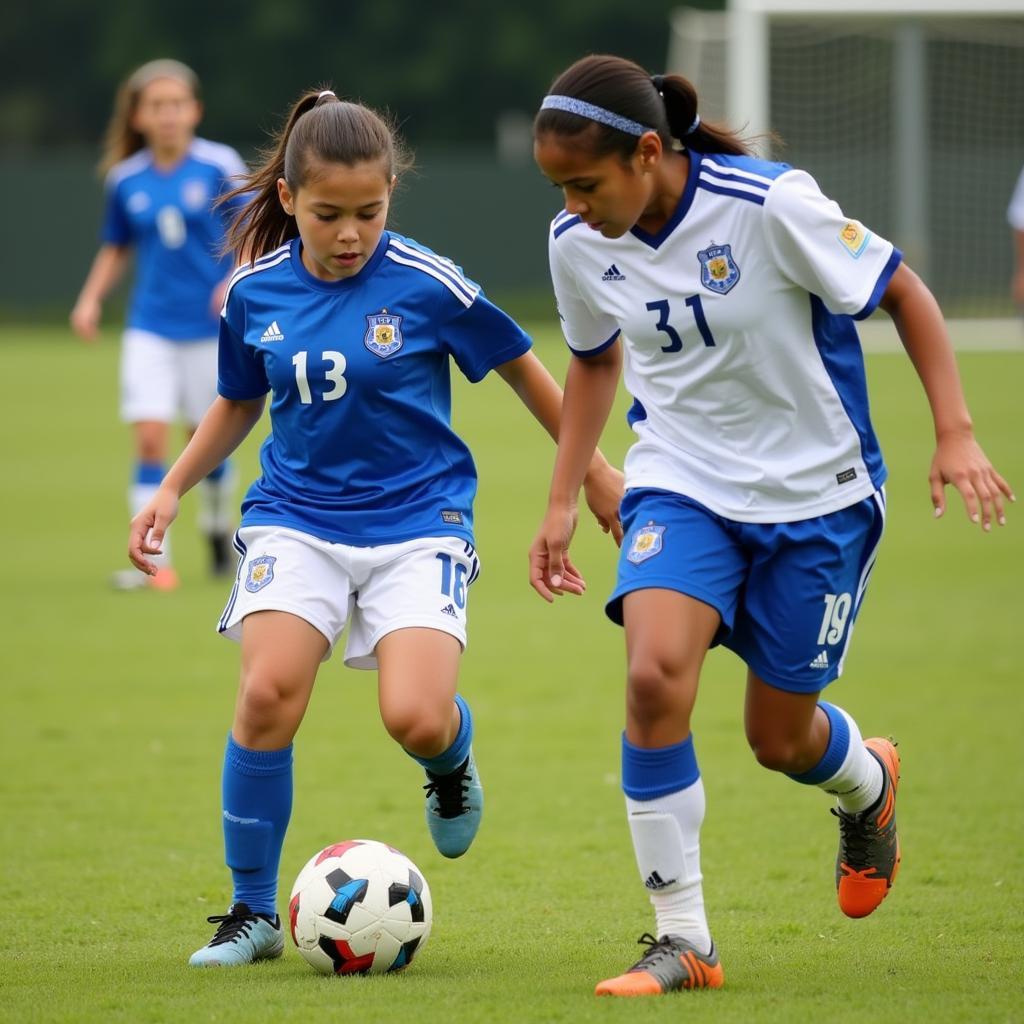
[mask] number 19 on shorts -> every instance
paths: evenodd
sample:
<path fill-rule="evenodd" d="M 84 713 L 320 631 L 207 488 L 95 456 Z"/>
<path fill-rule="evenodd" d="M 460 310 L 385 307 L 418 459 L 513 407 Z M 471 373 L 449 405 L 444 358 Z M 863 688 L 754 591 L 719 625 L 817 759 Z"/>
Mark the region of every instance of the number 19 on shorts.
<path fill-rule="evenodd" d="M 825 594 L 823 599 L 825 607 L 817 642 L 819 646 L 837 644 L 842 640 L 852 607 L 852 597 L 850 593 Z"/>

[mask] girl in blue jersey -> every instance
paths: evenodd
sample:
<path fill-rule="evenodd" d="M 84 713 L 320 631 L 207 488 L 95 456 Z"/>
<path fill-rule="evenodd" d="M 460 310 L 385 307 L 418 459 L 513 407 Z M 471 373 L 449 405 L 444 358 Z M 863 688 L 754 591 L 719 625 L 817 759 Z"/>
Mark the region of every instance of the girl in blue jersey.
<path fill-rule="evenodd" d="M 547 514 L 531 550 L 531 583 L 547 599 L 566 590 L 564 568 L 576 521 L 575 495 L 609 412 L 623 361 L 637 439 L 627 456 L 620 575 L 607 614 L 625 628 L 628 669 L 622 779 L 636 860 L 656 913 L 656 935 L 641 938 L 649 950 L 626 973 L 599 983 L 597 994 L 635 996 L 722 985 L 723 973 L 706 921 L 701 884 L 699 834 L 706 803 L 689 725 L 707 649 L 721 642 L 747 662 L 745 723 L 748 742 L 761 765 L 837 795 L 840 843 L 836 875 L 839 906 L 850 917 L 864 917 L 878 906 L 896 877 L 900 857 L 894 802 L 900 759 L 888 739 L 863 739 L 852 716 L 819 696 L 838 675 L 883 529 L 885 468 L 868 416 L 863 363 L 853 322 L 881 306 L 889 313 L 925 387 L 938 441 L 929 479 L 936 516 L 944 512 L 946 483 L 960 490 L 972 521 L 1004 524 L 1004 499 L 1013 495 L 975 441 L 950 345 L 936 301 L 893 246 L 841 212 L 803 171 L 753 158 L 737 136 L 699 119 L 695 89 L 681 76 L 655 76 L 619 57 L 593 56 L 578 62 L 556 79 L 535 120 L 535 157 L 543 173 L 564 192 L 565 210 L 554 219 L 550 237 L 551 270 L 566 339 L 573 353 Z"/>
<path fill-rule="evenodd" d="M 456 692 L 459 659 L 466 640 L 467 594 L 481 567 L 473 542 L 472 506 L 477 478 L 469 451 L 450 426 L 449 358 L 473 382 L 495 369 L 553 437 L 557 436 L 562 393 L 530 349 L 529 337 L 450 261 L 385 228 L 392 187 L 405 162 L 389 128 L 375 112 L 326 92 L 299 99 L 269 159 L 244 186 L 252 201 L 233 227 L 232 242 L 246 260 L 229 285 L 221 319 L 218 397 L 150 503 L 132 522 L 129 556 L 148 574 L 182 495 L 232 452 L 258 421 L 269 391 L 272 431 L 261 449 L 262 474 L 245 497 L 237 547 L 241 556 L 237 581 L 220 622 L 221 633 L 241 641 L 242 682 L 223 767 L 223 812 L 226 858 L 234 879 L 234 899 L 210 943 L 191 956 L 196 966 L 246 963 L 281 954 L 282 934 L 276 907 L 277 868 L 292 801 L 292 745 L 319 668 L 348 624 L 345 664 L 379 672 L 379 710 L 388 733 L 427 771 L 426 823 L 441 854 L 455 858 L 467 851 L 479 826 L 483 797 L 472 751 L 473 726 L 469 706 Z M 622 477 L 596 452 L 586 482 L 588 501 L 602 525 L 621 537 L 616 517 Z M 567 590 L 579 586 L 570 566 Z"/>
<path fill-rule="evenodd" d="M 234 187 L 232 181 L 246 170 L 235 150 L 194 136 L 201 114 L 198 80 L 190 68 L 175 60 L 157 60 L 140 67 L 120 87 L 108 131 L 101 168 L 106 179 L 106 203 L 101 245 L 70 318 L 74 330 L 90 343 L 96 339 L 104 299 L 123 274 L 134 252 L 138 264 L 121 351 L 121 416 L 134 430 L 136 461 L 129 497 L 133 516 L 149 502 L 162 478 L 169 447 L 170 426 L 180 415 L 191 433 L 215 396 L 218 314 L 232 263 L 222 252 L 230 211 L 214 207 L 219 197 Z M 200 525 L 209 542 L 214 574 L 230 574 L 234 564 L 230 541 L 233 519 L 233 484 L 227 463 L 214 467 L 203 483 Z M 166 538 L 157 573 L 147 577 L 130 568 L 114 574 L 114 585 L 125 590 L 148 585 L 169 590 L 177 585 Z"/>

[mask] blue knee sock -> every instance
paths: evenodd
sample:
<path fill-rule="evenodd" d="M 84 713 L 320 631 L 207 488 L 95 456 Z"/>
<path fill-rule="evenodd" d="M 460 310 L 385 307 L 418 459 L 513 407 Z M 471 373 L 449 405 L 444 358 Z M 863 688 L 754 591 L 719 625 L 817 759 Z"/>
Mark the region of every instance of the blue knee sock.
<path fill-rule="evenodd" d="M 229 733 L 225 753 L 222 784 L 223 816 L 226 862 L 232 873 L 234 888 L 233 902 L 244 902 L 256 913 L 275 916 L 279 861 L 292 806 L 292 746 L 277 750 L 257 751 L 240 746 Z"/>
<path fill-rule="evenodd" d="M 433 757 L 425 758 L 410 753 L 411 757 L 426 769 L 435 775 L 446 775 L 455 771 L 469 756 L 473 735 L 472 716 L 468 705 L 461 695 L 456 695 L 455 702 L 459 709 L 461 718 L 459 730 L 451 745 L 443 752 Z"/>
<path fill-rule="evenodd" d="M 652 800 L 685 789 L 693 784 L 700 776 L 694 749 L 692 734 L 678 744 L 656 748 L 642 748 L 634 745 L 622 734 L 622 788 L 626 795 L 634 800 Z"/>

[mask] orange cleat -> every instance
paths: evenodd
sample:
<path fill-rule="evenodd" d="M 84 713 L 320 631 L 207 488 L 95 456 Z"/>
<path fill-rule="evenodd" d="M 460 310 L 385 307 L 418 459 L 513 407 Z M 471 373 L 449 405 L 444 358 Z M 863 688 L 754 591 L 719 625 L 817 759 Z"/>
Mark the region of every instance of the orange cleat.
<path fill-rule="evenodd" d="M 870 809 L 852 815 L 837 808 L 832 811 L 839 818 L 840 842 L 836 866 L 836 879 L 839 907 L 850 918 L 865 918 L 876 909 L 888 893 L 897 876 L 901 858 L 900 846 L 896 828 L 895 799 L 899 779 L 900 759 L 894 743 L 885 738 L 869 738 L 864 741 L 865 745 L 882 766 L 883 788 L 878 800 Z"/>
<path fill-rule="evenodd" d="M 645 933 L 637 942 L 649 946 L 647 953 L 623 975 L 600 982 L 596 987 L 595 994 L 601 996 L 635 997 L 657 995 L 685 989 L 720 988 L 724 981 L 724 974 L 714 944 L 708 954 L 701 953 L 688 941 L 678 936 L 665 935 L 658 939 Z"/>

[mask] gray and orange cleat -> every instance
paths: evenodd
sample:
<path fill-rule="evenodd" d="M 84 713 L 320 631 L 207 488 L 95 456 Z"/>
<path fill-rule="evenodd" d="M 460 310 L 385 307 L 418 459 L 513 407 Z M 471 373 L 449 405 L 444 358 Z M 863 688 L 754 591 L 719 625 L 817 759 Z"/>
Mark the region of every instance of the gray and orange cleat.
<path fill-rule="evenodd" d="M 840 842 L 836 865 L 836 879 L 839 907 L 850 918 L 865 918 L 876 909 L 888 893 L 897 876 L 901 858 L 901 851 L 896 827 L 895 800 L 899 779 L 900 759 L 894 742 L 883 738 L 869 738 L 864 741 L 865 745 L 881 764 L 883 777 L 882 792 L 874 805 L 863 812 L 851 814 L 836 808 L 832 811 L 839 818 Z"/>
<path fill-rule="evenodd" d="M 634 997 L 656 995 L 687 989 L 720 988 L 724 981 L 724 973 L 713 943 L 708 954 L 701 953 L 688 941 L 678 936 L 666 935 L 658 939 L 649 934 L 643 934 L 637 942 L 649 947 L 643 957 L 622 975 L 599 982 L 594 993 L 600 996 Z"/>

